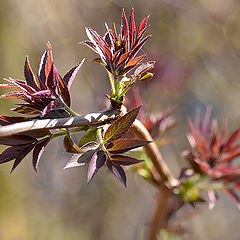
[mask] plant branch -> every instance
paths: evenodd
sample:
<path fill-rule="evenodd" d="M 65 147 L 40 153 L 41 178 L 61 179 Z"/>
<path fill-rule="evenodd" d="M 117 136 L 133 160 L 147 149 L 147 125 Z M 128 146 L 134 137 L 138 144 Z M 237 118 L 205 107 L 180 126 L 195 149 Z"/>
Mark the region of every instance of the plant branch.
<path fill-rule="evenodd" d="M 120 112 L 111 108 L 108 109 L 103 111 L 92 113 L 86 115 L 73 117 L 53 119 L 40 119 L 28 121 L 21 122 L 7 125 L 0 127 L 0 137 L 4 137 L 13 135 L 33 130 L 46 129 L 70 128 L 72 128 L 72 127 L 101 125 L 110 122 L 114 120 L 119 116 Z"/>
<path fill-rule="evenodd" d="M 145 127 L 140 121 L 136 119 L 133 124 L 132 128 L 135 134 L 140 138 L 148 141 L 152 141 L 152 143 L 150 143 L 144 146 L 146 152 L 160 176 L 163 183 L 168 184 L 172 187 L 176 185 L 178 183 L 177 182 L 176 178 L 172 175 L 159 150 L 158 147 L 154 141 L 148 130 Z"/>
<path fill-rule="evenodd" d="M 149 240 L 156 240 L 159 232 L 164 226 L 168 209 L 169 190 L 165 185 L 161 185 L 159 189 L 157 201 L 157 205 L 152 218 L 149 229 Z"/>

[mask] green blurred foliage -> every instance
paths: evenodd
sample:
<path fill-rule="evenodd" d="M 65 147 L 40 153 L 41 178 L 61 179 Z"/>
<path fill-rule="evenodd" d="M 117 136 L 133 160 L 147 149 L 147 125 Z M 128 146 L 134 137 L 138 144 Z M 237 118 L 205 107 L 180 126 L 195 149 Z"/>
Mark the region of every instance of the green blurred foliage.
<path fill-rule="evenodd" d="M 156 73 L 153 80 L 146 83 L 139 83 L 141 93 L 148 109 L 153 112 L 178 104 L 178 109 L 175 114 L 179 124 L 172 132 L 173 144 L 161 147 L 164 155 L 174 174 L 178 175 L 180 167 L 187 165 L 180 156 L 180 152 L 188 145 L 185 136 L 187 128 L 186 116 L 194 116 L 196 106 L 204 109 L 207 104 L 213 104 L 215 117 L 226 117 L 230 129 L 239 126 L 240 72 L 240 5 L 238 0 L 138 0 L 134 1 L 118 0 L 68 0 L 39 1 L 21 0 L 0 0 L 0 78 L 9 77 L 23 79 L 23 68 L 25 56 L 29 55 L 32 68 L 37 71 L 41 55 L 48 41 L 52 43 L 55 63 L 60 73 L 64 73 L 83 58 L 87 59 L 75 81 L 71 91 L 74 111 L 83 113 L 97 110 L 109 88 L 104 70 L 91 61 L 95 56 L 90 50 L 77 43 L 86 39 L 84 27 L 90 26 L 101 34 L 104 34 L 104 23 L 116 22 L 119 27 L 122 6 L 128 14 L 131 7 L 135 8 L 137 23 L 150 13 L 150 27 L 148 31 L 152 36 L 144 49 L 150 60 L 157 60 Z M 62 149 L 61 140 L 55 140 L 43 155 L 37 176 L 32 169 L 30 159 L 26 159 L 13 174 L 9 176 L 10 164 L 2 165 L 0 169 L 0 239 L 8 240 L 55 239 L 61 240 L 84 239 L 92 240 L 99 239 L 144 239 L 149 221 L 154 209 L 156 189 L 148 183 L 128 170 L 128 189 L 126 190 L 106 172 L 102 171 L 90 185 L 86 185 L 86 169 L 61 170 L 69 157 Z M 223 198 L 212 212 L 202 205 L 194 214 L 188 206 L 181 211 L 172 224 L 179 224 L 189 230 L 190 234 L 181 239 L 214 239 L 239 239 L 240 230 L 235 227 L 240 218 L 239 213 L 230 200 Z M 1 114 L 9 114 L 9 105 L 17 102 L 12 100 L 1 100 Z"/>

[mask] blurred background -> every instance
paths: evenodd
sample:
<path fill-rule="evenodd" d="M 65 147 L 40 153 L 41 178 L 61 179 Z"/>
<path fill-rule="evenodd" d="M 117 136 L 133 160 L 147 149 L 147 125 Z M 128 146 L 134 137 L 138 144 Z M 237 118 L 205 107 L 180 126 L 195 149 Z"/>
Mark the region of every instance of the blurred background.
<path fill-rule="evenodd" d="M 152 35 L 143 50 L 149 60 L 156 60 L 155 76 L 149 83 L 139 86 L 146 112 L 162 111 L 177 104 L 177 109 L 173 114 L 179 125 L 168 134 L 174 140 L 172 144 L 161 148 L 164 156 L 174 174 L 178 176 L 180 168 L 188 165 L 181 157 L 181 151 L 189 147 L 186 138 L 187 128 L 186 117 L 194 117 L 197 106 L 204 112 L 207 105 L 213 105 L 213 115 L 219 119 L 227 118 L 229 131 L 239 126 L 240 77 L 240 4 L 238 0 L 138 0 L 134 1 L 118 0 L 70 0 L 66 1 L 60 0 L 0 0 L 0 79 L 10 76 L 17 79 L 23 79 L 23 68 L 26 54 L 29 56 L 33 71 L 37 72 L 40 59 L 48 41 L 52 43 L 55 64 L 62 75 L 84 58 L 88 58 L 77 76 L 71 90 L 73 107 L 76 112 L 84 113 L 96 111 L 104 99 L 104 94 L 110 90 L 104 70 L 91 60 L 97 56 L 87 48 L 77 43 L 87 38 L 83 27 L 89 26 L 96 30 L 101 36 L 105 31 L 104 23 L 120 25 L 121 9 L 124 7 L 128 16 L 131 8 L 135 7 L 135 19 L 138 24 L 146 16 L 150 14 L 150 27 L 147 32 Z M 153 212 L 157 195 L 153 187 L 131 171 L 127 172 L 128 186 L 127 190 L 107 171 L 102 170 L 88 186 L 86 182 L 86 168 L 61 170 L 71 155 L 64 153 L 60 140 L 56 139 L 47 149 L 41 159 L 38 175 L 33 171 L 30 157 L 26 159 L 10 176 L 11 163 L 0 165 L 0 240 L 40 240 L 44 239 L 59 240 L 98 240 L 143 239 Z M 220 200 L 214 210 L 209 211 L 207 205 L 199 206 L 195 211 L 181 210 L 172 224 L 184 226 L 190 233 L 165 239 L 225 240 L 239 240 L 240 230 L 237 226 L 240 220 L 240 214 L 235 205 L 225 196 L 220 195 Z M 1 114 L 10 114 L 9 108 L 13 106 L 15 100 L 1 100 L 0 106 Z"/>

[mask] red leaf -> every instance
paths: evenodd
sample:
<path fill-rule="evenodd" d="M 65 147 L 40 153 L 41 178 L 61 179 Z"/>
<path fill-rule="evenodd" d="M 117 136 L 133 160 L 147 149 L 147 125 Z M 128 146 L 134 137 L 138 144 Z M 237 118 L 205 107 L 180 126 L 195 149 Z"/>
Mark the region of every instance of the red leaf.
<path fill-rule="evenodd" d="M 137 37 L 138 39 L 139 37 L 138 36 L 140 35 L 143 30 L 147 27 L 147 23 L 149 18 L 149 16 L 148 16 L 144 19 L 143 20 L 140 24 L 138 28 Z"/>
<path fill-rule="evenodd" d="M 239 156 L 240 156 L 240 151 L 236 151 L 238 152 L 231 153 L 223 158 L 223 159 L 220 160 L 221 163 L 229 162 L 230 161 L 234 159 L 232 158 L 235 158 Z"/>
<path fill-rule="evenodd" d="M 63 100 L 66 104 L 66 105 L 70 107 L 71 103 L 70 94 L 67 86 L 60 76 L 59 75 L 58 82 L 58 89 Z"/>
<path fill-rule="evenodd" d="M 223 147 L 223 151 L 222 149 L 223 152 L 228 150 L 231 146 L 238 138 L 240 134 L 240 129 L 237 129 L 237 130 L 233 132 L 226 143 Z"/>
<path fill-rule="evenodd" d="M 114 164 L 110 161 L 107 161 L 107 165 L 109 169 L 125 187 L 127 187 L 126 182 L 126 175 L 123 169 L 120 165 Z"/>
<path fill-rule="evenodd" d="M 129 57 L 131 58 L 136 56 L 139 51 L 150 37 L 152 36 L 150 35 L 146 37 L 132 49 L 131 53 Z"/>
<path fill-rule="evenodd" d="M 104 140 L 105 142 L 110 141 L 112 141 L 122 137 L 129 129 L 136 118 L 140 109 L 140 107 L 138 107 L 133 109 L 123 116 L 112 123 L 107 130 L 104 135 Z"/>
<path fill-rule="evenodd" d="M 128 57 L 130 53 L 131 52 L 127 52 L 123 54 L 122 54 L 119 59 L 117 63 L 116 68 L 118 68 L 122 63 L 123 65 L 123 63 Z"/>
<path fill-rule="evenodd" d="M 209 106 L 207 108 L 203 122 L 202 129 L 203 135 L 206 136 L 206 135 L 210 130 L 211 119 L 209 118 L 211 118 L 212 108 L 213 107 Z"/>
<path fill-rule="evenodd" d="M 50 142 L 51 138 L 52 137 L 48 137 L 42 140 L 38 143 L 35 146 L 33 153 L 33 157 L 32 161 L 34 170 L 37 172 L 38 165 L 41 157 L 45 149 L 47 144 Z"/>
<path fill-rule="evenodd" d="M 128 24 L 128 23 L 124 9 L 122 9 L 122 13 L 121 24 L 121 35 L 122 39 L 126 40 L 126 39 L 129 33 Z"/>
<path fill-rule="evenodd" d="M 78 44 L 80 44 L 84 45 L 88 47 L 96 53 L 98 54 L 98 51 L 96 50 L 95 45 L 93 42 L 89 41 L 83 41 Z"/>
<path fill-rule="evenodd" d="M 136 25 L 135 27 L 134 12 L 134 8 L 132 8 L 131 11 L 129 21 L 129 27 L 130 43 L 130 48 L 132 49 L 134 43 L 135 37 L 135 31 Z"/>
<path fill-rule="evenodd" d="M 92 179 L 94 177 L 104 164 L 106 160 L 106 156 L 104 152 L 102 151 L 99 151 L 95 152 L 92 156 L 89 166 L 88 171 L 87 183 L 89 183 Z"/>
<path fill-rule="evenodd" d="M 141 56 L 131 59 L 130 59 L 124 67 L 124 69 L 129 67 L 136 66 L 144 57 L 144 55 L 141 55 Z"/>
<path fill-rule="evenodd" d="M 51 71 L 53 63 L 52 48 L 50 42 L 48 42 L 47 45 L 48 50 L 48 54 L 47 56 L 45 68 L 46 77 L 48 80 L 48 77 Z"/>
<path fill-rule="evenodd" d="M 58 72 L 54 64 L 53 63 L 50 71 L 48 75 L 46 84 L 49 89 L 55 91 L 56 87 L 58 82 L 59 76 Z"/>
<path fill-rule="evenodd" d="M 222 191 L 228 195 L 236 204 L 239 210 L 240 210 L 240 200 L 237 194 L 233 191 L 226 188 L 223 188 Z"/>
<path fill-rule="evenodd" d="M 151 141 L 147 141 L 138 139 L 117 139 L 119 140 L 112 141 L 107 147 L 107 151 L 111 152 L 109 153 L 118 154 L 123 153 L 136 148 L 141 147 L 147 144 L 151 143 Z"/>

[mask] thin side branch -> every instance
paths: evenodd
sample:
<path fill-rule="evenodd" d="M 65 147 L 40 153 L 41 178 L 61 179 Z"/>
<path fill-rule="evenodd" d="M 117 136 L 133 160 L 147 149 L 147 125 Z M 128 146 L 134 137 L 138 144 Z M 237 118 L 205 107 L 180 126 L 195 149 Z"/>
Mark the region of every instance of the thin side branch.
<path fill-rule="evenodd" d="M 174 186 L 177 184 L 177 180 L 175 178 L 171 173 L 167 165 L 163 159 L 162 155 L 149 132 L 145 127 L 139 120 L 135 120 L 132 126 L 132 128 L 135 134 L 141 139 L 148 140 L 146 141 L 151 141 L 153 142 L 144 146 L 145 149 L 147 154 L 151 160 L 154 166 L 159 174 L 161 178 L 162 182 L 169 184 L 170 186 Z"/>
<path fill-rule="evenodd" d="M 104 124 L 114 120 L 119 116 L 120 112 L 111 108 L 106 110 L 98 112 L 88 114 L 83 116 L 71 117 L 67 118 L 49 119 L 44 119 L 34 120 L 16 123 L 0 127 L 0 137 L 4 137 L 13 135 L 33 130 L 46 129 L 47 129 L 69 128 L 90 125 L 88 126 L 99 125 Z"/>

